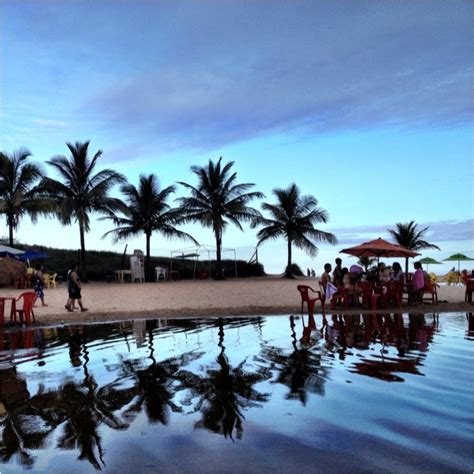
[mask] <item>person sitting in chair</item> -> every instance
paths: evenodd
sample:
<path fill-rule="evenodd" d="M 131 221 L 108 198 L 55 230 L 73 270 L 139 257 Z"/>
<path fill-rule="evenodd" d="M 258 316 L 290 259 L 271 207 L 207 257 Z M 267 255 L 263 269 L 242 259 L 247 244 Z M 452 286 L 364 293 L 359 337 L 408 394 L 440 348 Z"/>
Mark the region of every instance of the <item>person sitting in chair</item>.
<path fill-rule="evenodd" d="M 343 282 L 343 286 L 345 291 L 348 295 L 356 297 L 362 294 L 362 289 L 355 285 L 355 282 L 359 274 L 354 274 L 350 273 L 346 267 L 342 269 Z"/>

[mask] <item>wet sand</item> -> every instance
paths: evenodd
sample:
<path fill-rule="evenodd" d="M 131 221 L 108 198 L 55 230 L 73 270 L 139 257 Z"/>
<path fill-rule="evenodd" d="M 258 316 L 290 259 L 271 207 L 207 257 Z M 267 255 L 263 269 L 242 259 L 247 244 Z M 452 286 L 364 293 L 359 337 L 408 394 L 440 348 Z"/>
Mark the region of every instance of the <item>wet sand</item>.
<path fill-rule="evenodd" d="M 299 284 L 306 284 L 318 290 L 318 281 L 313 279 L 290 280 L 278 277 L 263 277 L 221 281 L 196 281 L 158 282 L 137 284 L 101 283 L 88 283 L 83 285 L 82 293 L 84 306 L 90 310 L 82 313 L 77 309 L 74 313 L 68 313 L 64 307 L 67 299 L 67 291 L 64 283 L 55 288 L 45 289 L 45 301 L 48 307 L 41 307 L 39 301 L 35 309 L 36 322 L 46 324 L 112 321 L 134 319 L 221 316 L 238 316 L 282 314 L 299 314 L 301 310 L 301 299 L 295 287 Z M 464 303 L 464 286 L 453 286 L 441 285 L 438 291 L 439 305 L 425 304 L 414 307 L 404 304 L 402 308 L 404 312 L 412 311 L 421 312 L 435 312 L 474 311 L 474 304 Z M 0 296 L 17 296 L 23 291 L 1 288 Z M 360 313 L 368 310 L 352 309 L 348 313 Z M 4 310 L 8 321 L 9 302 Z M 321 313 L 321 307 L 317 302 L 316 312 Z M 326 312 L 331 313 L 330 307 L 326 307 Z M 397 308 L 390 308 L 392 313 Z M 338 308 L 337 313 L 344 312 Z"/>

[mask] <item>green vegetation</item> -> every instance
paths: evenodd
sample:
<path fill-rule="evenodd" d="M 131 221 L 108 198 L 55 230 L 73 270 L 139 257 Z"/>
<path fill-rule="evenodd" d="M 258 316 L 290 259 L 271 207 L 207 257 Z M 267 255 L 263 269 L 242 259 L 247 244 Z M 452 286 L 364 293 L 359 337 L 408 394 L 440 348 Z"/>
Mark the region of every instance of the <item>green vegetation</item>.
<path fill-rule="evenodd" d="M 115 252 L 88 250 L 88 272 L 89 280 L 102 281 L 113 277 L 115 270 L 130 268 L 130 254 L 126 254 L 124 259 L 123 254 Z M 60 249 L 35 245 L 15 245 L 20 249 L 30 249 L 48 254 L 49 258 L 42 260 L 45 270 L 49 272 L 56 272 L 63 277 L 67 274 L 67 270 L 72 262 L 77 262 L 80 254 L 80 250 Z M 237 259 L 237 277 L 256 277 L 265 275 L 263 265 L 256 263 L 249 263 Z M 177 270 L 181 279 L 193 279 L 195 261 L 191 259 L 184 259 L 180 257 L 172 259 L 173 270 Z M 209 273 L 209 267 L 212 275 L 216 272 L 216 261 L 200 260 L 196 264 L 196 279 Z M 170 258 L 165 256 L 151 257 L 150 263 L 152 270 L 157 266 L 170 267 Z M 226 277 L 235 277 L 235 260 L 222 260 L 222 267 Z M 41 262 L 36 260 L 30 263 L 34 264 Z"/>

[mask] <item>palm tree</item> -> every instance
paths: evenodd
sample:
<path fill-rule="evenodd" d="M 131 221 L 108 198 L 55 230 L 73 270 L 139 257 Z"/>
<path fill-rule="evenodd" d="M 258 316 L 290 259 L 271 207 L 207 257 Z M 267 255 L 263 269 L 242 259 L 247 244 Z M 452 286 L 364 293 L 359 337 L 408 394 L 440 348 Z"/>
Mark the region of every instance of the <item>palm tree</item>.
<path fill-rule="evenodd" d="M 258 223 L 264 226 L 257 235 L 259 245 L 266 241 L 283 237 L 287 240 L 288 254 L 286 273 L 287 278 L 291 276 L 292 254 L 292 244 L 314 257 L 319 250 L 312 240 L 327 242 L 334 244 L 338 242 L 334 234 L 316 229 L 314 224 L 328 221 L 329 217 L 327 211 L 319 207 L 317 199 L 310 195 L 301 195 L 298 187 L 293 183 L 286 189 L 273 188 L 273 193 L 277 199 L 277 204 L 262 203 L 262 209 L 270 213 L 271 218 L 261 218 Z"/>
<path fill-rule="evenodd" d="M 221 157 L 215 164 L 211 159 L 206 167 L 192 166 L 191 170 L 198 178 L 198 183 L 196 187 L 183 182 L 178 182 L 191 192 L 191 196 L 177 199 L 185 213 L 184 222 L 200 222 L 203 226 L 212 228 L 216 243 L 216 278 L 223 278 L 221 259 L 222 241 L 223 233 L 229 222 L 235 224 L 242 231 L 241 222 L 252 222 L 261 217 L 259 211 L 248 206 L 249 202 L 255 198 L 261 198 L 265 195 L 260 192 L 247 192 L 255 183 L 247 183 L 235 184 L 237 173 L 229 174 L 234 162 L 230 162 L 221 167 Z"/>
<path fill-rule="evenodd" d="M 408 223 L 403 224 L 401 223 L 396 223 L 396 229 L 388 229 L 388 231 L 399 245 L 401 245 L 410 250 L 416 251 L 422 249 L 430 248 L 439 250 L 441 248 L 422 239 L 429 228 L 428 226 L 418 231 L 416 221 L 411 221 Z M 408 273 L 408 256 L 405 260 L 405 272 Z"/>
<path fill-rule="evenodd" d="M 32 154 L 26 149 L 22 148 L 17 151 L 10 154 L 5 152 L 0 152 L 0 212 L 6 214 L 7 225 L 9 229 L 9 246 L 13 245 L 14 230 L 18 228 L 21 217 L 25 214 L 29 215 L 33 223 L 37 222 L 38 215 L 48 213 L 47 200 L 40 197 L 39 188 L 36 184 L 42 176 L 42 171 L 40 167 L 33 163 L 28 163 L 28 159 Z"/>
<path fill-rule="evenodd" d="M 374 263 L 375 263 L 377 259 L 373 257 L 365 256 L 361 256 L 360 258 L 359 256 L 358 263 L 363 266 L 364 266 L 365 272 L 367 272 L 369 267 Z"/>
<path fill-rule="evenodd" d="M 44 178 L 41 183 L 45 191 L 55 202 L 57 216 L 63 224 L 68 225 L 74 220 L 78 222 L 80 235 L 80 262 L 83 278 L 87 279 L 85 240 L 85 233 L 90 230 L 90 221 L 89 214 L 93 212 L 109 214 L 123 207 L 123 203 L 119 199 L 110 197 L 109 192 L 114 185 L 125 181 L 125 177 L 116 171 L 109 169 L 105 169 L 93 174 L 98 160 L 102 154 L 101 150 L 97 151 L 91 159 L 88 153 L 89 141 L 84 142 L 66 143 L 72 156 L 68 159 L 64 156 L 53 157 L 47 164 L 53 167 L 63 180 L 59 181 L 49 178 Z"/>
<path fill-rule="evenodd" d="M 176 237 L 191 240 L 197 244 L 196 240 L 188 234 L 178 230 L 174 226 L 182 215 L 181 209 L 172 209 L 167 201 L 171 194 L 175 192 L 175 186 L 170 186 L 160 190 L 157 178 L 153 173 L 149 175 L 140 175 L 138 190 L 133 184 L 123 184 L 120 189 L 125 196 L 127 204 L 121 210 L 123 216 L 118 216 L 114 213 L 103 219 L 111 219 L 114 223 L 116 228 L 106 233 L 103 237 L 113 234 L 115 241 L 123 240 L 144 233 L 146 238 L 146 256 L 145 267 L 147 279 L 151 278 L 150 251 L 150 242 L 152 233 L 156 231 L 169 238 Z"/>

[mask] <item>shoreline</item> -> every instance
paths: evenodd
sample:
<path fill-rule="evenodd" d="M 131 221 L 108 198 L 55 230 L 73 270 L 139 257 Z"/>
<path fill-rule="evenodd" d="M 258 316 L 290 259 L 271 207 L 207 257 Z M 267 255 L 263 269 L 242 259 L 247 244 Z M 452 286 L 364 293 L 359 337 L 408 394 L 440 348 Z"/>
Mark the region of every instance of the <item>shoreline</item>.
<path fill-rule="evenodd" d="M 262 277 L 220 281 L 207 280 L 202 281 L 159 282 L 135 284 L 105 283 L 88 283 L 83 285 L 83 303 L 90 311 L 69 313 L 64 308 L 67 294 L 65 285 L 60 285 L 56 288 L 45 289 L 45 300 L 48 306 L 35 306 L 36 323 L 32 327 L 47 325 L 82 324 L 144 319 L 212 318 L 217 317 L 253 317 L 273 315 L 301 315 L 301 298 L 295 286 L 305 284 L 318 289 L 318 280 L 310 279 L 290 280 L 272 277 Z M 474 312 L 474 304 L 464 302 L 464 286 L 441 286 L 438 291 L 439 305 L 428 303 L 416 306 L 404 304 L 399 308 L 391 306 L 385 310 L 377 310 L 377 313 L 421 313 Z M 326 305 L 325 315 L 342 314 L 372 314 L 373 310 L 361 308 L 338 309 L 332 310 Z M 24 290 L 4 289 L 0 290 L 0 297 L 20 295 Z M 9 307 L 8 302 L 5 308 L 5 328 L 14 327 L 9 325 Z M 314 314 L 322 314 L 321 307 L 318 301 Z"/>

